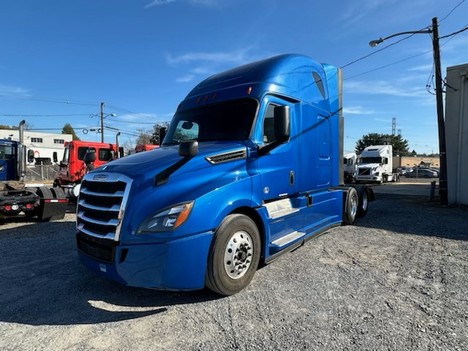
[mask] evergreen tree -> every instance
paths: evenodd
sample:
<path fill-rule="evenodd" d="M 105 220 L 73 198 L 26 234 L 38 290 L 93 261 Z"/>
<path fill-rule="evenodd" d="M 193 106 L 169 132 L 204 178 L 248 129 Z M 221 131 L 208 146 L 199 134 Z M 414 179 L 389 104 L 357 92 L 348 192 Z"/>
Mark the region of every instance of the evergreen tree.
<path fill-rule="evenodd" d="M 407 140 L 402 138 L 401 135 L 382 134 L 376 133 L 370 133 L 365 135 L 360 139 L 356 143 L 355 151 L 359 154 L 363 151 L 366 147 L 374 145 L 393 145 L 393 156 L 406 156 L 410 155 L 409 148 Z"/>
<path fill-rule="evenodd" d="M 76 134 L 72 126 L 68 123 L 66 123 L 63 128 L 62 130 L 62 134 L 71 134 L 72 136 L 72 140 L 80 140 L 80 139 Z"/>

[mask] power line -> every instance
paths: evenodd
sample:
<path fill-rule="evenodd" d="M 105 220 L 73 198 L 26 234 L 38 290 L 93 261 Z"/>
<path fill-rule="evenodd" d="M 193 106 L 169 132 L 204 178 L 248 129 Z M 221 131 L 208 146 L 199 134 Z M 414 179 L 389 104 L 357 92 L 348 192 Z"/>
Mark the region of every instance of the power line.
<path fill-rule="evenodd" d="M 460 30 L 444 36 L 440 37 L 439 38 L 439 39 L 443 39 L 454 36 L 464 31 L 468 30 L 468 23 L 464 28 Z"/>
<path fill-rule="evenodd" d="M 383 69 L 396 64 L 410 60 L 419 56 L 425 55 L 426 54 L 432 51 L 433 50 L 427 50 L 427 51 L 408 57 L 382 66 L 377 67 L 373 69 L 363 72 L 347 78 L 342 79 L 345 80 L 349 80 L 366 74 Z"/>
<path fill-rule="evenodd" d="M 81 116 L 87 116 L 90 114 L 1 114 L 0 112 L 0 116 L 9 117 L 62 117 Z"/>
<path fill-rule="evenodd" d="M 388 45 L 384 47 L 369 54 L 365 55 L 346 64 L 341 67 L 342 69 L 367 58 L 384 50 L 394 45 L 398 44 L 402 41 L 407 39 L 413 36 L 414 34 L 408 36 L 401 39 L 394 43 Z M 453 7 L 440 21 L 439 19 L 439 24 L 449 17 L 457 8 L 463 4 L 467 0 L 461 0 L 458 4 Z M 438 38 L 439 40 L 453 36 L 458 34 L 464 31 L 468 30 L 468 25 L 465 25 L 465 27 L 458 31 Z M 377 68 L 372 70 L 362 73 L 352 77 L 348 78 L 349 79 L 375 71 L 381 68 Z M 388 67 L 394 63 L 380 67 L 383 68 Z M 395 62 L 396 63 L 407 61 L 405 59 Z M 425 29 L 429 29 L 431 27 L 425 27 L 419 31 L 421 31 Z M 412 58 L 420 55 L 416 55 L 411 57 Z"/>
<path fill-rule="evenodd" d="M 355 75 L 342 80 L 347 80 L 355 78 L 378 70 L 383 69 L 396 64 L 407 61 L 416 57 L 421 56 L 428 53 L 433 50 L 429 50 L 418 54 L 414 55 L 394 62 L 381 66 L 375 68 Z M 468 30 L 468 24 L 465 27 L 457 31 L 441 37 L 440 36 L 438 40 L 452 37 L 440 46 L 446 45 L 454 36 L 464 31 Z M 350 65 L 351 64 L 368 57 L 371 54 L 369 54 L 342 67 L 342 68 Z M 391 45 L 387 45 L 387 46 L 375 52 L 378 52 L 389 47 Z M 400 40 L 393 44 L 397 44 L 402 41 Z M 403 38 L 406 39 L 411 36 Z M 428 85 L 425 86 L 428 88 Z"/>
<path fill-rule="evenodd" d="M 461 0 L 463 1 L 459 1 L 461 2 L 459 3 L 451 10 L 450 10 L 448 14 L 440 20 L 439 19 L 439 24 L 450 16 L 459 6 L 465 2 L 465 0 Z"/>
<path fill-rule="evenodd" d="M 96 104 L 98 103 L 79 102 L 58 98 L 37 97 L 25 96 L 14 96 L 15 97 L 22 100 L 36 101 L 43 102 L 55 103 L 71 105 L 94 106 L 98 105 Z M 6 96 L 0 95 L 0 98 L 4 98 Z M 7 96 L 11 99 L 12 96 Z"/>
<path fill-rule="evenodd" d="M 411 34 L 393 43 L 387 45 L 377 50 L 376 50 L 369 54 L 365 55 L 346 64 L 340 67 L 342 69 L 343 69 L 351 65 L 369 57 L 378 53 L 390 47 L 398 44 L 403 41 L 408 39 L 414 35 L 416 34 Z"/>

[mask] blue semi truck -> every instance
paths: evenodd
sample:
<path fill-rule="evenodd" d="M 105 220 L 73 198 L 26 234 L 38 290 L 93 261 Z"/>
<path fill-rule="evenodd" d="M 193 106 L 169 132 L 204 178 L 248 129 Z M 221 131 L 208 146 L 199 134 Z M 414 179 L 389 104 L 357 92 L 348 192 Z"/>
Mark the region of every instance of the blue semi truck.
<path fill-rule="evenodd" d="M 85 266 L 107 277 L 129 286 L 174 290 L 192 290 L 206 287 L 222 295 L 236 294 L 250 283 L 257 268 L 298 247 L 311 238 L 335 226 L 353 223 L 356 217 L 366 214 L 372 191 L 364 186 L 354 187 L 343 186 L 343 123 L 341 103 L 341 71 L 333 66 L 318 63 L 305 56 L 289 53 L 249 64 L 209 77 L 194 88 L 179 105 L 160 148 L 113 161 L 87 174 L 83 180 L 78 202 L 76 238 L 80 261 Z"/>

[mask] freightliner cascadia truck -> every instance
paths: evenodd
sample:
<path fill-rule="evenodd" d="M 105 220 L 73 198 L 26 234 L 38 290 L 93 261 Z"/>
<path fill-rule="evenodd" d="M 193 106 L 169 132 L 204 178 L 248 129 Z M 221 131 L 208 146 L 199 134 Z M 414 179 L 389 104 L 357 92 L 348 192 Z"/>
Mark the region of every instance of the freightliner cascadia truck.
<path fill-rule="evenodd" d="M 343 123 L 341 113 L 341 71 L 329 65 L 317 63 L 305 56 L 289 54 L 274 57 L 242 66 L 210 77 L 198 84 L 179 105 L 160 148 L 113 161 L 87 174 L 82 181 L 77 210 L 77 244 L 80 262 L 85 266 L 109 278 L 129 286 L 174 290 L 192 290 L 206 287 L 222 295 L 236 294 L 250 283 L 257 268 L 302 245 L 309 239 L 335 226 L 353 223 L 356 217 L 365 215 L 373 192 L 364 186 L 357 188 L 343 186 Z"/>

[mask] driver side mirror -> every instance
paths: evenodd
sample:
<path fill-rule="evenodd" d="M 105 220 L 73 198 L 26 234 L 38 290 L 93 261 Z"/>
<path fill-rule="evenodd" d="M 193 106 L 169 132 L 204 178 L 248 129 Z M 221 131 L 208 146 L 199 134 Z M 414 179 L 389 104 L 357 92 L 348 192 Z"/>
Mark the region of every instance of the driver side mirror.
<path fill-rule="evenodd" d="M 96 153 L 93 151 L 89 151 L 85 154 L 84 158 L 84 162 L 85 164 L 89 164 L 95 162 L 96 158 Z"/>
<path fill-rule="evenodd" d="M 94 167 L 94 163 L 96 159 L 96 152 L 92 150 L 91 150 L 87 152 L 84 157 L 84 162 L 86 165 L 87 170 L 90 171 L 94 170 L 95 166 Z"/>
<path fill-rule="evenodd" d="M 34 155 L 34 151 L 32 150 L 28 150 L 27 157 L 28 163 L 30 163 L 34 162 L 35 158 Z"/>
<path fill-rule="evenodd" d="M 179 145 L 179 149 L 178 152 L 180 156 L 185 157 L 191 157 L 195 156 L 198 152 L 198 142 L 196 141 L 186 141 L 188 142 L 183 142 Z"/>

